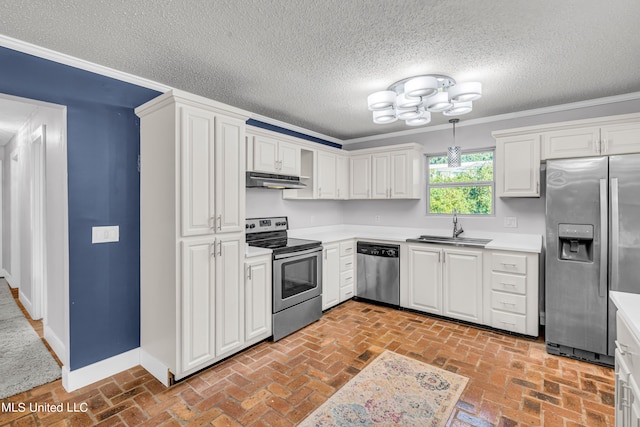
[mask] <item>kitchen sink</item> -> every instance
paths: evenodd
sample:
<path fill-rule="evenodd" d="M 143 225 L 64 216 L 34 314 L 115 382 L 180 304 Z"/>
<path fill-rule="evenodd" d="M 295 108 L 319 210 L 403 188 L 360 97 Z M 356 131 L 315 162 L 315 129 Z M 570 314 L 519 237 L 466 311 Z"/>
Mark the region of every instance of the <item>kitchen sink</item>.
<path fill-rule="evenodd" d="M 416 238 L 406 240 L 407 242 L 418 243 L 443 244 L 448 245 L 459 246 L 480 247 L 484 248 L 492 239 L 471 238 L 465 237 L 455 237 L 457 238 L 441 236 L 423 235 Z"/>

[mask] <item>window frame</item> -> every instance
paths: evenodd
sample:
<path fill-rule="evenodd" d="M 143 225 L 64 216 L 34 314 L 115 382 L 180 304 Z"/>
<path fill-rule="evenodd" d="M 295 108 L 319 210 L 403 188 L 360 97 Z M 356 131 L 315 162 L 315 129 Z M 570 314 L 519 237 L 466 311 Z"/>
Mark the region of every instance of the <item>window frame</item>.
<path fill-rule="evenodd" d="M 446 157 L 448 153 L 426 153 L 425 158 L 426 192 L 425 190 L 426 202 L 426 216 L 440 217 L 449 216 L 453 213 L 430 213 L 430 188 L 437 188 L 465 187 L 476 186 L 491 187 L 491 214 L 479 214 L 457 213 L 458 216 L 477 218 L 490 218 L 495 217 L 496 196 L 495 195 L 495 147 L 488 147 L 461 151 L 461 155 L 465 155 L 477 153 L 492 152 L 492 166 L 493 178 L 491 181 L 474 181 L 447 183 L 432 184 L 430 180 L 430 158 L 435 157 Z"/>

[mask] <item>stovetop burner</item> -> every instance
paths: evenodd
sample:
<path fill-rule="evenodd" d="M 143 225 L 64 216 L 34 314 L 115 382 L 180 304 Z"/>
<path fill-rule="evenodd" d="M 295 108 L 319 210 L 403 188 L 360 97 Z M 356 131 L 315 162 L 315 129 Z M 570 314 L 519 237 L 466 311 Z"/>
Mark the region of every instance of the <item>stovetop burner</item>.
<path fill-rule="evenodd" d="M 287 217 L 272 217 L 270 218 L 254 218 L 246 220 L 246 241 L 251 246 L 272 249 L 275 254 L 279 254 L 303 251 L 321 246 L 321 241 L 293 238 L 289 238 L 287 234 L 288 225 L 288 221 Z"/>

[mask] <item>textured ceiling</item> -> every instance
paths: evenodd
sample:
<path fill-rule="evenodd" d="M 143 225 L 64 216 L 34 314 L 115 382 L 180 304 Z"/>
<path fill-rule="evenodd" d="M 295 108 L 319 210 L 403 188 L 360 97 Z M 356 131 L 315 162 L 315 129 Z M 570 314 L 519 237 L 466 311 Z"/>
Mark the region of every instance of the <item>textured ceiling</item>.
<path fill-rule="evenodd" d="M 249 111 L 341 139 L 346 139 L 410 129 L 401 122 L 387 125 L 374 125 L 366 105 L 366 96 L 408 76 L 427 73 L 447 73 L 460 82 L 475 80 L 483 82 L 483 98 L 474 103 L 474 112 L 461 118 L 465 120 L 640 91 L 640 0 L 538 0 L 442 1 L 428 0 L 255 0 L 201 1 L 187 0 L 65 0 L 41 1 L 3 0 L 0 21 L 1 34 L 220 101 Z M 437 113 L 431 125 L 446 123 L 446 118 Z"/>

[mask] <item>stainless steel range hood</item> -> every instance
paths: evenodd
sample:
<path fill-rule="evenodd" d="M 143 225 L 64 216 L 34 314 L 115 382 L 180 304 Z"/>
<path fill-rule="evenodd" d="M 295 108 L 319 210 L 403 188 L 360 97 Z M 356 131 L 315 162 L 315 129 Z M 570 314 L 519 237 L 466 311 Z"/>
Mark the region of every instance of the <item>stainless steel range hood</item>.
<path fill-rule="evenodd" d="M 281 189 L 302 189 L 306 188 L 306 185 L 300 182 L 300 178 L 293 176 L 272 174 L 248 171 L 246 173 L 246 188 L 258 188 Z"/>

